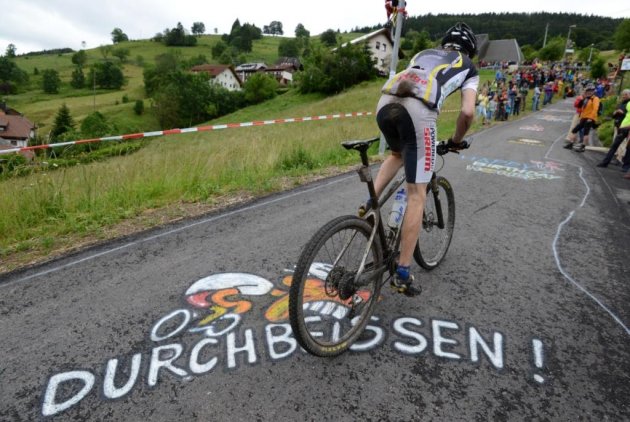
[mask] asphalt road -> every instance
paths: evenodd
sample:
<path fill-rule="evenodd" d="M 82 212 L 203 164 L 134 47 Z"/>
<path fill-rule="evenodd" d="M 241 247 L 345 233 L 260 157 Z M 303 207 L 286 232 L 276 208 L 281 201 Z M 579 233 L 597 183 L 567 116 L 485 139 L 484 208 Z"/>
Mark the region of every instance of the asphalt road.
<path fill-rule="evenodd" d="M 409 298 L 386 291 L 368 328 L 370 335 L 351 352 L 334 359 L 315 358 L 300 350 L 291 335 L 287 317 L 287 281 L 303 244 L 316 229 L 332 217 L 353 212 L 366 194 L 354 172 L 215 214 L 112 242 L 44 265 L 0 277 L 0 421 L 48 419 L 58 420 L 173 421 L 419 420 L 436 421 L 539 420 L 630 420 L 630 277 L 627 269 L 630 240 L 630 181 L 622 180 L 618 168 L 597 169 L 600 152 L 575 153 L 561 148 L 572 114 L 568 100 L 522 119 L 502 124 L 476 135 L 473 147 L 459 156 L 450 153 L 441 172 L 455 187 L 457 214 L 454 238 L 444 263 L 431 273 L 414 266 L 413 271 L 424 287 L 421 297 Z"/>

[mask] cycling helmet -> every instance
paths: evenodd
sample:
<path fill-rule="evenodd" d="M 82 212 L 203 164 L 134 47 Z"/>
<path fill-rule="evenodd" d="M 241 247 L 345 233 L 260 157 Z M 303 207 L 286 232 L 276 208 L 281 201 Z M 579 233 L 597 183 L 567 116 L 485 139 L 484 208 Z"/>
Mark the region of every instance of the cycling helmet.
<path fill-rule="evenodd" d="M 466 52 L 470 58 L 473 58 L 477 52 L 477 41 L 473 32 L 469 26 L 463 22 L 459 22 L 445 32 L 446 33 L 441 42 L 441 47 L 451 47 Z"/>

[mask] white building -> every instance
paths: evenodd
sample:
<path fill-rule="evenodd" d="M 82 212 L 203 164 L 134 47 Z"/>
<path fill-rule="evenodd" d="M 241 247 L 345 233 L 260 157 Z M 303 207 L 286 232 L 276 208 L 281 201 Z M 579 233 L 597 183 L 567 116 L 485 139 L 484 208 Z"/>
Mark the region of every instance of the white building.
<path fill-rule="evenodd" d="M 393 50 L 393 40 L 391 36 L 390 30 L 386 28 L 383 28 L 350 41 L 351 44 L 363 43 L 363 42 L 367 43 L 369 49 L 376 62 L 375 66 L 381 74 L 388 75 L 390 70 L 391 58 Z M 404 53 L 399 49 L 398 59 L 404 58 Z"/>
<path fill-rule="evenodd" d="M 219 85 L 231 91 L 240 91 L 242 88 L 242 82 L 232 66 L 224 65 L 218 65 L 204 64 L 202 65 L 195 66 L 190 70 L 194 73 L 205 73 L 209 75 L 212 83 Z"/>

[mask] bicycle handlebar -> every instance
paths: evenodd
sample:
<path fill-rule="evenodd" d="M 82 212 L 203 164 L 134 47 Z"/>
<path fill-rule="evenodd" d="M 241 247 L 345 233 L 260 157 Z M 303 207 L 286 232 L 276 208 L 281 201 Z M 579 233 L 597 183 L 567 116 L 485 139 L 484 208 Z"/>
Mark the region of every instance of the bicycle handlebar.
<path fill-rule="evenodd" d="M 437 144 L 436 149 L 437 154 L 441 156 L 446 154 L 450 152 L 459 153 L 460 150 L 466 149 L 470 147 L 472 143 L 472 139 L 463 140 L 459 143 L 454 143 L 450 137 L 447 141 L 442 141 Z"/>

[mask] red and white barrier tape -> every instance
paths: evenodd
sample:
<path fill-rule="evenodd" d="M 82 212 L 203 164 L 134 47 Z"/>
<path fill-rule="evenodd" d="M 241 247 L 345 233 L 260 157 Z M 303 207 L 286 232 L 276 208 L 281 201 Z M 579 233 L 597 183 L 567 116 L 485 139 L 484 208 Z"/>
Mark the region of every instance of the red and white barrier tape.
<path fill-rule="evenodd" d="M 6 154 L 43 149 L 47 149 L 67 146 L 101 142 L 129 140 L 186 133 L 200 132 L 234 128 L 271 125 L 277 124 L 336 119 L 354 117 L 371 116 L 373 112 L 354 112 L 352 113 L 325 115 L 296 118 L 277 119 L 239 123 L 233 123 L 177 129 L 130 134 L 65 142 L 9 149 L 0 149 L 0 154 Z"/>

